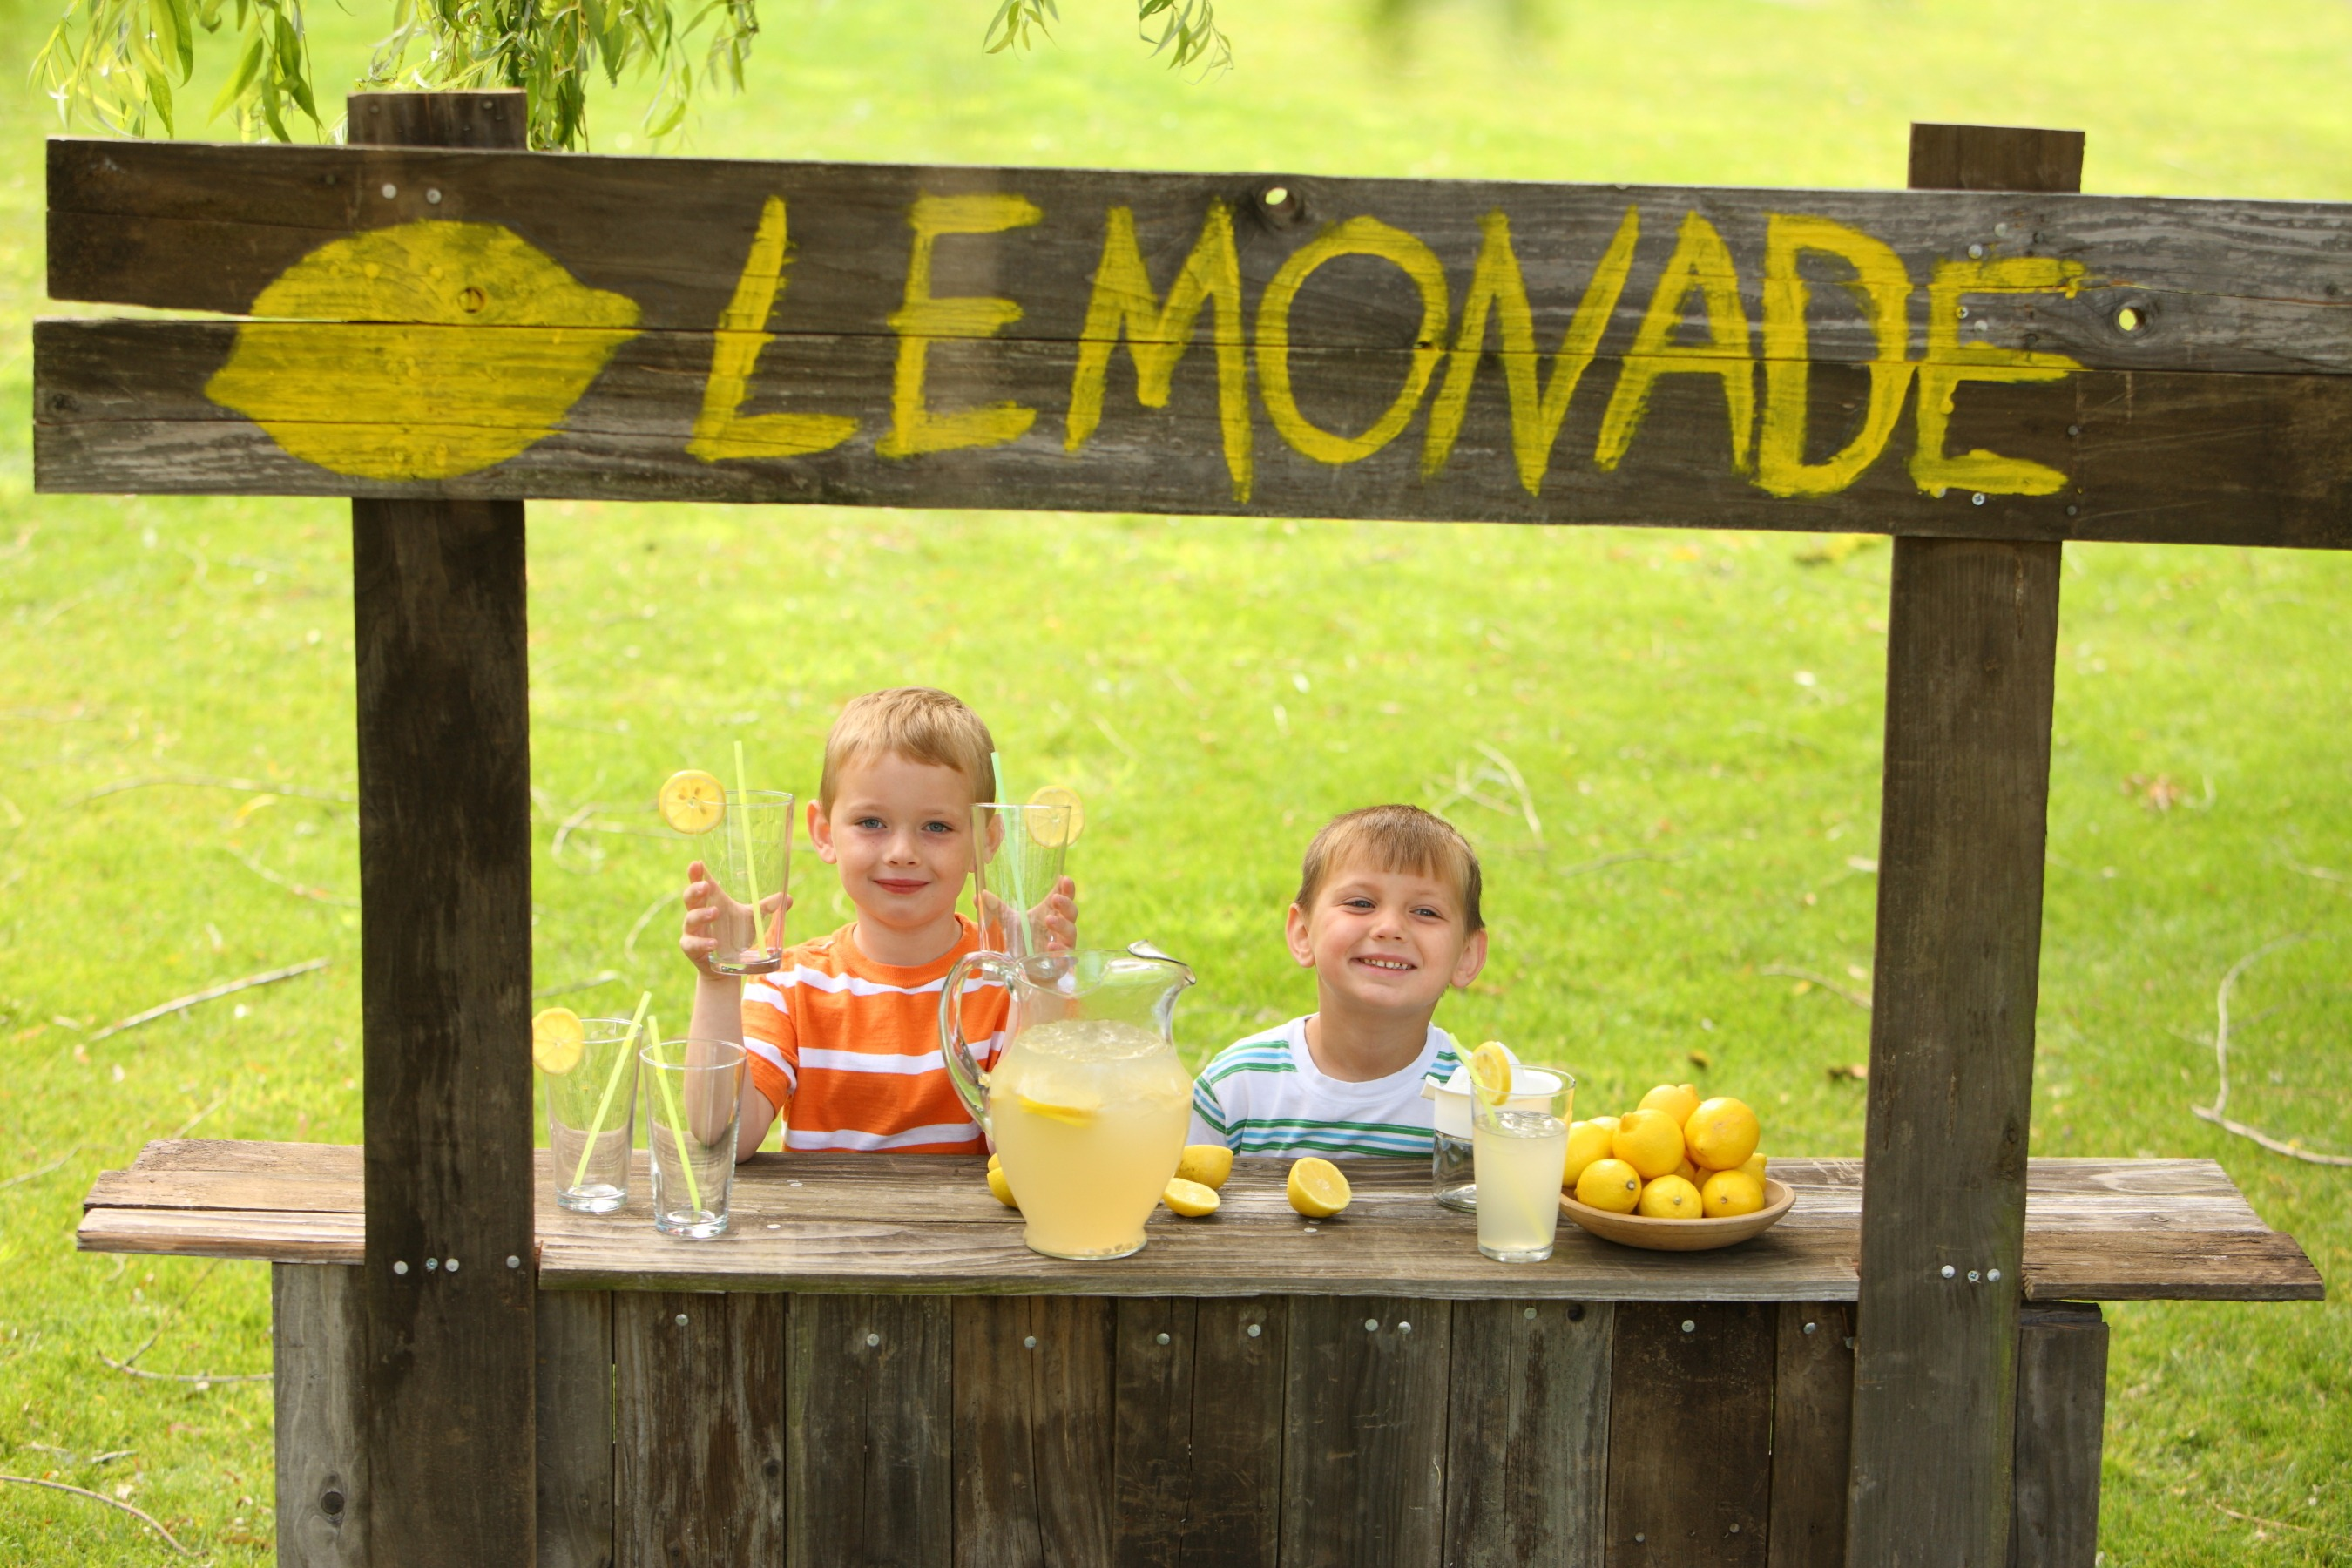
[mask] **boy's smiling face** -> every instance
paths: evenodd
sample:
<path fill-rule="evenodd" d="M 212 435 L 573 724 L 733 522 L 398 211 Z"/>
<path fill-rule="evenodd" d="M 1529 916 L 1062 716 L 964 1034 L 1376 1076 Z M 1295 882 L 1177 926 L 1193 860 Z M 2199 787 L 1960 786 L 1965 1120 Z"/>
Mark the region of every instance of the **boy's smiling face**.
<path fill-rule="evenodd" d="M 1381 870 L 1360 862 L 1336 868 L 1318 889 L 1311 910 L 1292 905 L 1288 916 L 1288 944 L 1299 963 L 1317 970 L 1321 984 L 1367 1012 L 1429 1012 L 1449 986 L 1467 986 L 1486 961 L 1486 934 L 1468 932 L 1463 898 L 1450 883 L 1424 873 Z"/>
<path fill-rule="evenodd" d="M 838 867 L 844 888 L 861 918 L 894 933 L 913 935 L 953 922 L 955 906 L 972 865 L 972 783 L 959 770 L 879 752 L 842 767 L 832 811 L 827 815 L 810 804 L 810 835 L 820 858 Z"/>

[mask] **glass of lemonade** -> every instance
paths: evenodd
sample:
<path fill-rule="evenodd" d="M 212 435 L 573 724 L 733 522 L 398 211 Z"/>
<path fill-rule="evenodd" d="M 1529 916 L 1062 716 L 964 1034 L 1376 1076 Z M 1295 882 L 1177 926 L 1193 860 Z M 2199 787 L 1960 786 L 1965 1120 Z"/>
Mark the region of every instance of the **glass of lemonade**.
<path fill-rule="evenodd" d="M 1554 1247 L 1575 1086 L 1573 1076 L 1559 1068 L 1520 1065 L 1513 1072 L 1509 1100 L 1497 1107 L 1474 1092 L 1472 1116 L 1478 1247 L 1485 1257 L 1502 1262 L 1537 1262 L 1549 1258 Z"/>
<path fill-rule="evenodd" d="M 597 1214 L 613 1213 L 625 1205 L 632 1149 L 637 1062 L 635 1050 L 627 1048 L 633 1025 L 628 1018 L 583 1018 L 583 1047 L 578 1060 L 562 1074 L 542 1073 L 546 1089 L 556 1201 L 562 1208 Z"/>
<path fill-rule="evenodd" d="M 668 1235 L 698 1238 L 716 1237 L 727 1230 L 746 1054 L 740 1043 L 687 1037 L 646 1045 L 639 1053 L 645 1079 L 654 1218 L 656 1228 Z"/>

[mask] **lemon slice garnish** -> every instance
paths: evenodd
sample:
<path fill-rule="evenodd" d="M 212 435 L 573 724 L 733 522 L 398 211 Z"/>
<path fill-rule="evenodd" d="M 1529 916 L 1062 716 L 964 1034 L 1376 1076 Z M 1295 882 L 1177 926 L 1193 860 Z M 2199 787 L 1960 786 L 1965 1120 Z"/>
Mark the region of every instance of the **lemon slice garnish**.
<path fill-rule="evenodd" d="M 1473 1087 L 1487 1105 L 1499 1107 L 1510 1098 L 1513 1080 L 1513 1065 L 1507 1048 L 1497 1040 L 1480 1044 L 1471 1055 L 1466 1065 Z"/>
<path fill-rule="evenodd" d="M 1049 784 L 1037 789 L 1027 803 L 1033 806 L 1065 807 L 1069 815 L 1058 829 L 1034 815 L 1027 818 L 1031 837 L 1045 847 L 1063 847 L 1077 840 L 1084 826 L 1084 808 L 1078 796 L 1066 785 Z"/>
<path fill-rule="evenodd" d="M 1188 1217 L 1198 1217 L 1213 1213 L 1220 1206 L 1221 1199 L 1218 1192 L 1204 1184 L 1178 1177 L 1171 1180 L 1164 1190 L 1162 1201 L 1172 1213 Z"/>
<path fill-rule="evenodd" d="M 1015 1093 L 1017 1106 L 1024 1112 L 1058 1121 L 1075 1127 L 1088 1127 L 1097 1119 L 1099 1107 L 1060 1104 L 1035 1099 L 1025 1093 Z"/>
<path fill-rule="evenodd" d="M 672 774 L 661 787 L 658 798 L 658 812 L 667 826 L 682 834 L 699 835 L 709 831 L 725 817 L 724 788 L 714 775 L 698 769 L 685 769 Z"/>
<path fill-rule="evenodd" d="M 1293 1209 L 1310 1218 L 1322 1218 L 1336 1215 L 1347 1207 L 1352 1199 L 1351 1186 L 1342 1173 L 1328 1160 L 1311 1156 L 1297 1160 L 1290 1169 L 1286 1183 L 1286 1195 Z"/>
<path fill-rule="evenodd" d="M 534 1064 L 541 1070 L 556 1077 L 566 1073 L 578 1064 L 584 1049 L 584 1028 L 579 1016 L 569 1008 L 559 1006 L 541 1011 L 532 1020 L 531 1049 Z"/>

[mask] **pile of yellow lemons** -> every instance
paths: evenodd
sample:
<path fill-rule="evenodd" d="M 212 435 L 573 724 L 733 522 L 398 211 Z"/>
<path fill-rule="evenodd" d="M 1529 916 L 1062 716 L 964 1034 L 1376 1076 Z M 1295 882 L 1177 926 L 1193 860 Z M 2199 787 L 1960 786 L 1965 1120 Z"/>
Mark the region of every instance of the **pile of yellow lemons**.
<path fill-rule="evenodd" d="M 1693 1084 L 1660 1085 L 1650 1090 L 1633 1112 L 1575 1121 L 1570 1128 L 1562 1184 L 1583 1205 L 1611 1212 L 1672 1219 L 1725 1218 L 1754 1213 L 1764 1207 L 1766 1157 L 1759 1152 L 1761 1127 L 1754 1111 L 1738 1098 L 1701 1099 Z"/>

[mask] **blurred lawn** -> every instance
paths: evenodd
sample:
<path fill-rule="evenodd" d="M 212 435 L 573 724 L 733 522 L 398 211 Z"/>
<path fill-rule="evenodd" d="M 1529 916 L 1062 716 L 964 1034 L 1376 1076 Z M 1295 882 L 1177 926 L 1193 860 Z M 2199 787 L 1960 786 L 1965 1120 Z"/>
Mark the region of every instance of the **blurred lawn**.
<path fill-rule="evenodd" d="M 621 975 L 567 1001 L 618 1010 L 641 983 L 683 1016 L 688 975 L 672 947 L 677 866 L 636 828 L 659 778 L 747 739 L 761 773 L 805 793 L 837 703 L 881 683 L 936 681 L 969 696 L 999 731 L 1016 786 L 1070 782 L 1091 807 L 1076 861 L 1098 936 L 1155 939 L 1201 971 L 1179 1026 L 1194 1058 L 1312 997 L 1278 947 L 1279 915 L 1306 836 L 1330 812 L 1379 798 L 1446 802 L 1488 858 L 1496 963 L 1444 1021 L 1576 1063 L 1592 1107 L 1672 1075 L 1753 1100 L 1776 1152 L 1858 1152 L 1863 1091 L 1827 1071 L 1865 1055 L 1864 1012 L 1777 967 L 1868 988 L 1886 550 L 1807 564 L 1808 541 L 1750 535 L 547 504 L 532 509 L 540 987 Z M 42 103 L 19 89 L 0 112 L 0 1469 L 123 1492 L 220 1564 L 271 1558 L 268 1384 L 133 1381 L 99 1355 L 178 1373 L 268 1367 L 267 1279 L 260 1266 L 77 1257 L 69 1239 L 81 1191 L 158 1135 L 354 1140 L 359 1125 L 348 542 L 339 504 L 39 499 L 29 494 L 27 322 L 40 300 Z M 1152 66 L 1109 0 L 1072 0 L 1059 46 L 1023 59 L 979 54 L 984 4 L 772 5 L 751 92 L 706 113 L 689 146 L 698 153 L 1790 184 L 1898 185 L 1912 118 L 2085 127 L 2093 191 L 2352 198 L 2352 9 L 2320 2 L 2250 5 L 1554 0 L 1528 36 L 1483 6 L 1432 7 L 1404 37 L 1378 39 L 1338 0 L 1226 6 L 1240 66 L 1198 83 Z M 2190 1117 L 2211 1090 L 2214 985 L 2231 963 L 2277 936 L 2311 933 L 2241 980 L 2232 1039 L 2237 1112 L 2319 1148 L 2352 1150 L 2346 615 L 2352 565 L 2321 555 L 2094 547 L 2067 552 L 2034 1140 L 2038 1152 L 2214 1155 L 2339 1289 L 2352 1262 L 2352 1175 L 2269 1156 Z M 2341 1301 L 2312 1306 L 2123 1305 L 2114 1320 L 2104 1533 L 2105 1563 L 2352 1563 L 2352 1324 Z M 176 1561 L 132 1520 L 79 1498 L 0 1485 L 0 1561 L 144 1563 Z M 96 1026 L 224 978 L 324 955 L 328 970 L 86 1047 Z M 1535 819 L 1460 799 L 1498 752 L 1525 775 Z M 322 79 L 355 69 L 375 21 L 318 14 Z M 20 81 L 47 10 L 0 21 L 0 63 Z M 773 683 L 745 689 L 720 654 L 753 637 L 776 654 Z M 598 146 L 624 147 L 627 94 L 599 110 Z M 803 857 L 804 931 L 834 900 Z"/>

